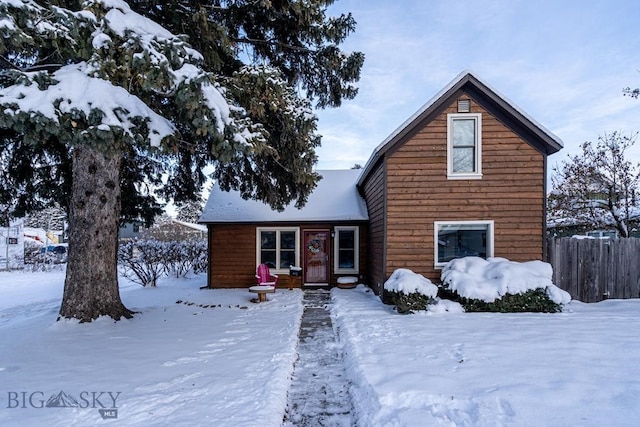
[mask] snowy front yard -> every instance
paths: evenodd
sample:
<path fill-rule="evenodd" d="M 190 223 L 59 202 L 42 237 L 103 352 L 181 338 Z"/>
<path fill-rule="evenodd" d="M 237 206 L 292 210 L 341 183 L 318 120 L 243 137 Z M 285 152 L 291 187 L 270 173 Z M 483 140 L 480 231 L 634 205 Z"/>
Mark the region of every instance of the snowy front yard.
<path fill-rule="evenodd" d="M 49 273 L 0 273 L 0 425 L 43 426 L 71 426 L 116 425 L 138 426 L 161 425 L 184 426 L 272 426 L 281 424 L 296 355 L 297 333 L 302 312 L 301 291 L 270 294 L 268 303 L 252 304 L 250 292 L 233 290 L 200 290 L 206 283 L 206 276 L 189 279 L 164 279 L 157 288 L 142 288 L 121 278 L 121 294 L 126 307 L 139 312 L 133 319 L 116 322 L 103 318 L 92 324 L 55 321 L 62 293 L 64 272 Z M 46 407 L 48 399 L 62 391 L 76 400 L 75 407 Z M 104 412 L 115 407 L 118 413 Z"/>
<path fill-rule="evenodd" d="M 251 293 L 243 290 L 199 290 L 205 283 L 204 275 L 191 279 L 163 279 L 157 289 L 145 289 L 122 279 L 121 294 L 126 306 L 139 312 L 134 319 L 115 323 L 105 318 L 91 324 L 55 322 L 64 279 L 63 272 L 45 273 L 0 273 L 0 425 L 43 426 L 129 425 L 216 426 L 279 426 L 282 422 L 296 354 L 297 335 L 302 311 L 302 292 L 283 290 L 269 296 L 269 303 L 250 304 Z M 538 426 L 612 426 L 635 425 L 640 418 L 640 300 L 612 301 L 589 305 L 573 302 L 561 314 L 509 314 L 457 313 L 397 315 L 363 287 L 351 290 L 332 290 L 334 324 L 344 344 L 346 372 L 353 385 L 355 416 L 361 426 L 493 426 L 497 425 Z"/>
<path fill-rule="evenodd" d="M 334 311 L 344 347 L 347 372 L 354 383 L 355 406 L 360 426 L 492 426 L 503 425 L 528 426 L 637 426 L 640 419 L 640 300 L 612 300 L 596 304 L 572 302 L 560 314 L 527 314 L 458 313 L 394 315 L 389 306 L 380 305 L 377 297 L 361 286 L 352 292 L 334 290 Z"/>

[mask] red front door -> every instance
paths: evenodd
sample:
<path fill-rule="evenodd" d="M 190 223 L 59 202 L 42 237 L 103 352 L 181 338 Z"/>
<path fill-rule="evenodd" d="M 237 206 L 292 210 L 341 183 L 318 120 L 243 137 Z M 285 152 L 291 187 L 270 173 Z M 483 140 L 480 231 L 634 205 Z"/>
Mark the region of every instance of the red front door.
<path fill-rule="evenodd" d="M 314 230 L 312 231 L 304 231 L 303 236 L 304 240 L 304 259 L 305 283 L 310 284 L 329 284 L 329 256 L 330 250 L 329 246 L 330 242 L 329 234 L 330 230 Z"/>

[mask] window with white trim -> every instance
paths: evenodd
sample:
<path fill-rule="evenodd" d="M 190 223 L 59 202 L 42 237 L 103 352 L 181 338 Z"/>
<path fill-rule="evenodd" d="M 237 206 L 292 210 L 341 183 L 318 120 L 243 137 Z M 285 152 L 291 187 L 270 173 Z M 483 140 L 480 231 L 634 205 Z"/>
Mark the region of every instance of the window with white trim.
<path fill-rule="evenodd" d="M 437 221 L 434 224 L 434 231 L 435 267 L 440 268 L 453 259 L 469 256 L 475 256 L 483 258 L 492 257 L 494 248 L 494 221 L 488 220 L 486 221 L 449 221 L 451 222 Z"/>
<path fill-rule="evenodd" d="M 257 264 L 266 264 L 277 272 L 283 273 L 288 271 L 289 267 L 299 265 L 299 228 L 287 228 L 263 227 L 256 230 L 256 248 L 257 246 L 256 261 Z"/>
<path fill-rule="evenodd" d="M 355 226 L 338 226 L 334 228 L 335 235 L 334 240 L 334 272 L 338 274 L 355 274 L 359 273 L 359 227 Z"/>
<path fill-rule="evenodd" d="M 480 179 L 482 176 L 481 165 L 482 167 L 481 132 L 481 114 L 475 113 L 465 113 L 461 114 L 447 114 L 447 175 L 449 179 Z"/>

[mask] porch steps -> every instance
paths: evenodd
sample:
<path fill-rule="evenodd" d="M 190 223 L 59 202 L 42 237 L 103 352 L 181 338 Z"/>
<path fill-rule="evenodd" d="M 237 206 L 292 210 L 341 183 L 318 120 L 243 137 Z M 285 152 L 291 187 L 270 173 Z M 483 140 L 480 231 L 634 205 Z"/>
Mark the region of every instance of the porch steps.
<path fill-rule="evenodd" d="M 302 287 L 303 290 L 326 290 L 326 291 L 330 290 L 330 286 L 327 282 L 327 284 L 303 284 Z"/>

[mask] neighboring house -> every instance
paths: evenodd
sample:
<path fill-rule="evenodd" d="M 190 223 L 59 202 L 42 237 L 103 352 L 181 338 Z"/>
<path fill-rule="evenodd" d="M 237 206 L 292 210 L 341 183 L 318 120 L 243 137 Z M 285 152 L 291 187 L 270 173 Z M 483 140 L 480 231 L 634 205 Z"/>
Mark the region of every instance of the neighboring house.
<path fill-rule="evenodd" d="M 144 228 L 141 222 L 127 222 L 121 225 L 119 232 L 119 239 L 124 241 L 132 239 L 143 238 L 151 238 L 163 241 L 179 241 L 193 239 L 202 239 L 206 237 L 207 233 L 207 227 L 200 224 L 185 222 L 170 218 L 165 223 L 155 224 L 149 228 Z"/>
<path fill-rule="evenodd" d="M 137 221 L 133 221 L 131 222 L 126 222 L 121 224 L 119 230 L 119 239 L 124 241 L 141 237 L 142 223 Z"/>
<path fill-rule="evenodd" d="M 207 227 L 203 225 L 181 221 L 171 218 L 166 221 L 164 221 L 154 224 L 152 227 L 141 230 L 141 238 L 150 238 L 165 242 L 178 241 L 183 241 L 195 239 L 204 239 L 207 234 Z"/>
<path fill-rule="evenodd" d="M 547 236 L 557 238 L 579 236 L 586 236 L 600 238 L 604 237 L 613 238 L 619 238 L 620 236 L 616 228 L 612 224 L 612 220 L 603 224 L 595 224 L 579 221 L 573 218 L 550 219 L 547 224 Z M 630 220 L 630 230 L 629 237 L 640 238 L 640 217 L 634 215 Z"/>
<path fill-rule="evenodd" d="M 182 230 L 182 234 L 191 238 L 204 239 L 207 235 L 207 227 L 200 224 L 182 221 L 176 219 L 172 219 L 172 221 L 178 228 Z"/>
<path fill-rule="evenodd" d="M 64 232 L 60 230 L 46 230 L 42 228 L 30 227 L 24 227 L 24 236 L 37 242 L 42 245 L 56 244 L 60 243 L 64 241 Z"/>
<path fill-rule="evenodd" d="M 471 72 L 464 72 L 455 79 L 376 148 L 363 170 L 342 171 L 354 175 L 360 173 L 356 180 L 340 180 L 327 194 L 321 181 L 302 212 L 289 207 L 284 213 L 273 212 L 266 205 L 242 200 L 236 193 L 223 193 L 214 187 L 200 222 L 209 225 L 210 267 L 209 287 L 246 286 L 251 283 L 252 271 L 258 263 L 266 261 L 269 249 L 277 258 L 282 251 L 282 232 L 289 232 L 290 245 L 302 267 L 306 284 L 312 276 L 307 251 L 310 229 L 325 230 L 320 241 L 328 247 L 326 264 L 331 266 L 328 283 L 333 285 L 340 272 L 341 229 L 358 232 L 358 267 L 344 273 L 357 276 L 377 293 L 382 292 L 382 285 L 396 268 L 407 268 L 439 281 L 441 267 L 452 259 L 471 255 L 484 257 L 501 256 L 517 261 L 542 259 L 544 252 L 547 156 L 563 148 L 560 139 L 540 125 Z M 340 212 L 338 196 L 343 193 L 363 196 L 367 208 L 359 218 L 328 218 Z M 258 204 L 262 209 L 259 214 L 244 217 L 245 210 L 252 211 Z M 301 219 L 297 225 L 292 215 L 298 211 Z M 283 273 L 285 264 L 281 262 L 275 269 Z M 235 198 L 229 205 L 225 197 Z M 313 206 L 323 206 L 314 212 Z"/>

